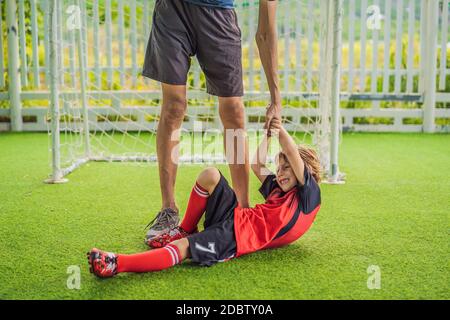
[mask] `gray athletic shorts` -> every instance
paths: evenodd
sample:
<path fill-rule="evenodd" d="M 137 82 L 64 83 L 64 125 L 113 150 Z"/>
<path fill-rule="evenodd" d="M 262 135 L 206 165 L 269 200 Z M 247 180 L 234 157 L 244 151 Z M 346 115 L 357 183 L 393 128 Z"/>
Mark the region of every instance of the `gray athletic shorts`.
<path fill-rule="evenodd" d="M 242 56 L 241 47 L 241 31 L 238 26 L 237 17 L 234 9 L 227 9 L 191 4 L 182 0 L 156 0 L 153 16 L 152 29 L 148 43 L 142 75 L 163 83 L 177 85 L 186 85 L 191 57 L 196 55 L 200 65 L 206 77 L 207 92 L 212 95 L 223 97 L 243 96 Z"/>

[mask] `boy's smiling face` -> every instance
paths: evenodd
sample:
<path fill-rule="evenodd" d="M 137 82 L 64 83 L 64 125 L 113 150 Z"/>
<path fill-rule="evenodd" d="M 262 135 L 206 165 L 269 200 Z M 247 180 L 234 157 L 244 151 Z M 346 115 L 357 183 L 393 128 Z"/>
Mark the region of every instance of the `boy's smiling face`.
<path fill-rule="evenodd" d="M 277 182 L 283 191 L 286 192 L 290 190 L 298 184 L 297 178 L 296 177 L 289 163 L 284 155 L 280 153 L 277 157 L 277 163 L 276 178 Z"/>

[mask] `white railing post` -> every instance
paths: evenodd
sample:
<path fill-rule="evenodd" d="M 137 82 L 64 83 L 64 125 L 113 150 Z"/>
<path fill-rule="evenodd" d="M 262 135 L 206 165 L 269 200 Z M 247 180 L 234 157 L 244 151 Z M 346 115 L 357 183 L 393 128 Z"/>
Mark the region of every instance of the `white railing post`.
<path fill-rule="evenodd" d="M 429 133 L 435 132 L 435 115 L 436 93 L 437 55 L 438 16 L 438 0 L 427 0 L 426 7 L 427 7 L 425 16 L 424 26 L 425 32 L 422 34 L 426 37 L 420 41 L 426 41 L 425 50 L 424 62 L 422 66 L 423 68 L 421 71 L 423 75 L 423 93 L 424 97 L 423 114 L 423 131 Z"/>
<path fill-rule="evenodd" d="M 21 81 L 19 75 L 19 48 L 18 27 L 16 10 L 17 12 L 17 5 L 15 0 L 6 0 L 6 7 L 7 32 L 8 36 L 8 66 L 9 84 L 8 88 L 10 103 L 10 115 L 11 131 L 17 132 L 18 131 L 22 131 L 23 125 L 21 108 L 22 110 L 21 96 Z"/>
<path fill-rule="evenodd" d="M 330 2 L 327 0 L 320 0 L 320 54 L 319 77 L 319 98 L 318 102 L 321 116 L 321 122 L 315 129 L 314 142 L 318 147 L 319 157 L 324 175 L 328 175 L 330 168 L 330 155 L 329 151 L 330 141 L 330 129 L 331 97 L 330 99 L 331 91 L 330 87 L 331 79 L 331 43 L 330 39 L 332 39 L 330 35 L 331 30 L 330 25 Z"/>
<path fill-rule="evenodd" d="M 87 58 L 85 57 L 86 53 L 85 49 L 87 44 L 85 40 L 84 36 L 87 31 L 88 30 L 84 29 L 86 24 L 84 24 L 82 19 L 80 19 L 81 22 L 76 31 L 76 38 L 78 42 L 78 58 L 80 77 L 80 90 L 81 102 L 83 114 L 83 122 L 84 140 L 85 156 L 88 160 L 91 154 L 90 147 L 89 115 L 88 109 L 87 88 L 87 75 L 86 71 L 87 65 Z M 80 0 L 76 1 L 77 6 L 80 6 Z"/>
<path fill-rule="evenodd" d="M 332 29 L 333 33 L 332 48 L 332 59 L 331 63 L 332 67 L 331 90 L 331 132 L 330 155 L 330 166 L 329 183 L 342 183 L 339 176 L 338 157 L 339 142 L 341 121 L 340 110 L 340 80 L 341 82 L 340 73 L 341 69 L 342 31 L 342 17 L 343 13 L 342 0 L 336 0 L 332 2 Z"/>
<path fill-rule="evenodd" d="M 52 147 L 52 176 L 44 182 L 51 184 L 60 183 L 64 183 L 69 180 L 63 178 L 60 161 L 60 118 L 58 78 L 58 65 L 57 34 L 56 30 L 57 26 L 55 6 L 55 0 L 49 0 L 46 7 L 45 18 L 48 22 L 46 31 L 49 35 L 49 40 L 47 50 L 50 52 L 48 53 L 49 59 L 49 70 L 47 73 L 49 77 L 50 90 L 51 125 Z"/>

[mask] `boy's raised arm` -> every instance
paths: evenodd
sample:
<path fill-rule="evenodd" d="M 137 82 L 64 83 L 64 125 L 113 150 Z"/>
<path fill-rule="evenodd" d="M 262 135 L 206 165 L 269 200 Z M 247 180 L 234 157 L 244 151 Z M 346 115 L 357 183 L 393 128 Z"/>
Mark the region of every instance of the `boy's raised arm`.
<path fill-rule="evenodd" d="M 304 163 L 299 153 L 297 145 L 293 139 L 282 125 L 280 118 L 274 118 L 271 123 L 271 130 L 274 130 L 278 132 L 279 142 L 283 153 L 287 158 L 290 165 L 297 179 L 301 185 L 304 185 Z"/>

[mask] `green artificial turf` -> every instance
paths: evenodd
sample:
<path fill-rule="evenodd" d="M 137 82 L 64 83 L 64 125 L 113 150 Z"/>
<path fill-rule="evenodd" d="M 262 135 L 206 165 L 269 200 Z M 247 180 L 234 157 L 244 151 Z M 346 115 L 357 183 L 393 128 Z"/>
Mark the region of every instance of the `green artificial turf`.
<path fill-rule="evenodd" d="M 322 207 L 311 230 L 297 242 L 281 249 L 263 251 L 208 268 L 198 266 L 190 262 L 159 273 L 137 274 L 124 274 L 112 279 L 100 280 L 89 274 L 85 253 L 93 246 L 117 252 L 130 253 L 147 250 L 143 243 L 144 227 L 160 208 L 160 192 L 156 165 L 89 163 L 69 176 L 70 182 L 63 185 L 47 185 L 42 182 L 50 172 L 47 134 L 1 134 L 0 141 L 0 299 L 294 299 L 449 299 L 449 228 L 450 190 L 450 136 L 418 134 L 345 134 L 341 148 L 341 170 L 347 173 L 347 184 L 340 186 L 322 185 Z M 202 166 L 183 165 L 178 169 L 177 200 L 184 210 L 191 187 Z M 67 289 L 67 268 L 72 265 L 81 267 L 81 290 Z M 370 291 L 367 287 L 369 265 L 378 265 L 381 271 L 381 289 Z M 262 201 L 256 179 L 252 176 L 250 184 L 252 203 Z M 221 166 L 222 171 L 229 177 L 228 168 Z"/>

